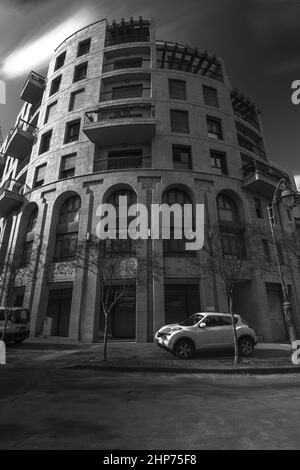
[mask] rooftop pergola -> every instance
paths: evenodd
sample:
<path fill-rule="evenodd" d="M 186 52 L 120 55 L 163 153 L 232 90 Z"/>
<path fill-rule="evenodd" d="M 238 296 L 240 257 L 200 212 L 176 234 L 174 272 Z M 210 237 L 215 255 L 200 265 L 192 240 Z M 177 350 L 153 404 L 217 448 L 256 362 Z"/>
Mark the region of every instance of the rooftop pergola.
<path fill-rule="evenodd" d="M 125 21 L 123 17 L 118 24 L 114 19 L 111 24 L 106 27 L 106 43 L 111 42 L 116 44 L 124 42 L 125 38 L 129 42 L 144 42 L 149 41 L 150 37 L 150 20 L 145 20 L 140 16 L 138 20 L 134 20 L 132 16 L 129 21 Z"/>
<path fill-rule="evenodd" d="M 177 43 L 173 43 L 161 41 L 157 41 L 156 44 L 157 50 L 162 55 L 158 59 L 159 68 L 166 68 L 185 71 L 185 72 L 198 73 L 203 76 L 207 76 L 218 80 L 223 81 L 222 65 L 219 59 L 214 55 L 209 55 L 207 51 L 199 52 L 197 48 L 192 48 L 186 45 L 181 45 Z"/>
<path fill-rule="evenodd" d="M 240 116 L 241 118 L 246 120 L 252 123 L 256 127 L 260 130 L 259 120 L 258 122 L 257 116 L 260 112 L 258 108 L 248 99 L 241 93 L 236 89 L 231 92 L 231 96 L 232 104 L 234 112 Z"/>

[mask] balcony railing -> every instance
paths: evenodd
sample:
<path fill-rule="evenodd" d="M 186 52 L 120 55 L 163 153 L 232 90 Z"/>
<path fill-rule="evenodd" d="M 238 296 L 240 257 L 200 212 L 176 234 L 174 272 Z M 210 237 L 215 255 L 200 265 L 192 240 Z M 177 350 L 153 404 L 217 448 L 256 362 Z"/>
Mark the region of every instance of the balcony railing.
<path fill-rule="evenodd" d="M 103 65 L 102 73 L 112 72 L 113 71 L 125 69 L 138 68 L 150 68 L 150 59 L 142 58 L 142 60 L 140 61 L 135 61 L 131 60 L 125 61 L 119 61 L 117 60 L 113 62 L 109 62 L 104 64 Z"/>
<path fill-rule="evenodd" d="M 29 75 L 21 92 L 20 98 L 25 101 L 34 105 L 41 100 L 46 84 L 45 78 L 37 73 L 32 71 Z"/>
<path fill-rule="evenodd" d="M 0 217 L 7 217 L 13 212 L 19 209 L 23 205 L 24 201 L 24 194 L 30 190 L 28 186 L 22 182 L 13 179 L 9 179 L 4 182 L 0 188 Z"/>
<path fill-rule="evenodd" d="M 244 180 L 243 184 L 244 188 L 260 194 L 267 198 L 272 199 L 274 192 L 276 186 L 281 179 L 289 180 L 289 176 L 276 168 L 255 160 L 254 161 L 243 167 L 243 172 Z"/>
<path fill-rule="evenodd" d="M 124 92 L 112 90 L 101 92 L 100 97 L 100 101 L 102 102 L 123 99 L 145 98 L 150 98 L 151 92 L 151 88 L 149 87 L 140 87 L 136 86 L 138 87 L 133 87 L 129 90 L 124 91 Z"/>
<path fill-rule="evenodd" d="M 243 167 L 243 174 L 244 178 L 251 176 L 257 172 L 259 172 L 264 175 L 275 180 L 275 181 L 279 181 L 281 179 L 289 180 L 289 179 L 288 175 L 273 167 L 265 164 L 264 163 L 253 160 L 254 161 Z"/>
<path fill-rule="evenodd" d="M 122 157 L 113 157 L 107 159 L 99 160 L 96 167 L 97 171 L 116 170 L 130 169 L 137 168 L 151 168 L 151 156 L 124 156 Z"/>
<path fill-rule="evenodd" d="M 147 142 L 155 135 L 156 123 L 154 115 L 154 107 L 149 103 L 134 103 L 129 105 L 103 108 L 86 112 L 83 131 L 92 142 L 101 145 L 108 145 L 113 144 L 118 145 L 124 143 L 136 143 Z"/>
<path fill-rule="evenodd" d="M 250 152 L 254 153 L 264 159 L 266 159 L 266 152 L 260 147 L 256 145 L 249 140 L 244 136 L 240 134 L 238 134 L 238 142 L 239 146 L 245 149 L 250 151 Z"/>
<path fill-rule="evenodd" d="M 85 124 L 89 124 L 97 122 L 112 120 L 122 119 L 139 118 L 150 118 L 155 116 L 154 106 L 150 104 L 142 104 L 140 105 L 131 105 L 120 107 L 99 109 L 91 111 L 86 112 L 85 117 Z"/>
<path fill-rule="evenodd" d="M 139 32 L 131 34 L 120 34 L 115 37 L 110 36 L 106 38 L 105 43 L 105 47 L 108 47 L 120 44 L 138 42 L 149 42 L 150 40 L 150 35 L 149 31 L 144 31 L 146 32 Z"/>
<path fill-rule="evenodd" d="M 259 131 L 261 132 L 261 130 L 259 122 L 253 118 L 249 115 L 242 115 L 244 114 L 237 112 L 239 111 L 234 111 L 235 116 L 236 116 L 252 125 L 254 127 Z"/>
<path fill-rule="evenodd" d="M 10 130 L 7 143 L 6 150 L 6 154 L 14 158 L 21 159 L 26 158 L 31 151 L 35 136 L 38 131 L 37 127 L 21 118 L 19 118 L 15 128 Z"/>

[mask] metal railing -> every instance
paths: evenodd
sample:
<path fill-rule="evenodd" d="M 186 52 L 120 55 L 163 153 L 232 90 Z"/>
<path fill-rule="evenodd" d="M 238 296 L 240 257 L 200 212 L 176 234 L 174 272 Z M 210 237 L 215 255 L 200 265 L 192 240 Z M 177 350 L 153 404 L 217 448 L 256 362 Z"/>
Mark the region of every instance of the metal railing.
<path fill-rule="evenodd" d="M 256 145 L 249 140 L 244 136 L 240 134 L 238 134 L 238 142 L 239 146 L 254 153 L 262 158 L 266 159 L 266 152 L 260 147 Z"/>
<path fill-rule="evenodd" d="M 155 114 L 154 105 L 149 104 L 139 105 L 131 105 L 120 107 L 100 109 L 89 111 L 85 113 L 85 124 L 92 124 L 96 122 L 106 121 L 120 119 L 145 118 L 153 118 Z"/>
<path fill-rule="evenodd" d="M 244 178 L 254 175 L 257 171 L 264 175 L 276 181 L 283 179 L 289 180 L 289 176 L 283 172 L 273 167 L 258 161 L 254 160 L 252 162 L 243 167 L 243 174 Z"/>
<path fill-rule="evenodd" d="M 133 155 L 135 156 L 112 157 L 105 159 L 98 160 L 96 165 L 97 171 L 115 170 L 119 170 L 135 168 L 151 168 L 151 156 L 139 156 Z"/>
<path fill-rule="evenodd" d="M 139 98 L 150 98 L 151 91 L 151 87 L 144 87 L 142 88 L 137 86 L 136 88 L 132 87 L 129 92 L 129 90 L 127 90 L 127 94 L 124 89 L 124 93 L 113 90 L 112 90 L 101 92 L 100 96 L 100 100 L 101 102 L 114 100 L 124 99 Z"/>
<path fill-rule="evenodd" d="M 119 35 L 115 37 L 107 37 L 105 41 L 105 47 L 126 43 L 139 42 L 149 42 L 150 40 L 150 33 L 149 31 L 147 32 L 142 32 L 130 34 L 127 34 Z"/>
<path fill-rule="evenodd" d="M 239 111 L 234 111 L 235 116 L 236 116 L 244 121 L 248 122 L 250 124 L 254 127 L 260 132 L 261 132 L 261 130 L 259 122 L 251 117 L 252 116 L 245 116 L 238 112 Z"/>
<path fill-rule="evenodd" d="M 133 61 L 135 60 L 122 61 L 117 59 L 116 61 L 105 63 L 103 64 L 102 73 L 125 69 L 140 68 L 150 68 L 150 58 L 142 58 L 142 60 L 138 61 L 139 60 Z"/>
<path fill-rule="evenodd" d="M 9 179 L 5 181 L 4 182 L 0 188 L 0 194 L 1 194 L 5 191 L 10 191 L 14 193 L 22 195 L 31 190 L 30 189 L 30 188 L 26 183 L 20 182 L 14 179 Z"/>
<path fill-rule="evenodd" d="M 16 130 L 21 130 L 29 135 L 33 137 L 35 136 L 38 130 L 38 128 L 29 122 L 21 118 L 19 118 L 19 119 L 17 122 L 15 127 L 9 131 L 9 138 L 11 138 L 11 137 L 15 131 Z"/>

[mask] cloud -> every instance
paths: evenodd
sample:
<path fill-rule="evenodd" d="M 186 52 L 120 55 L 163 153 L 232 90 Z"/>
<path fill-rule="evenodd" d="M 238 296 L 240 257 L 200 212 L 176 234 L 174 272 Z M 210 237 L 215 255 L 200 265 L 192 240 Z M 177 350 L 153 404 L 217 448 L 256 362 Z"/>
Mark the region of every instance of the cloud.
<path fill-rule="evenodd" d="M 19 46 L 2 61 L 0 72 L 4 79 L 11 79 L 19 77 L 27 73 L 31 70 L 46 63 L 53 52 L 54 47 L 58 46 L 62 41 L 77 30 L 88 24 L 91 18 L 91 11 L 87 9 L 82 9 L 72 16 L 58 25 L 49 30 L 45 33 L 38 37 L 33 38 L 23 45 Z"/>

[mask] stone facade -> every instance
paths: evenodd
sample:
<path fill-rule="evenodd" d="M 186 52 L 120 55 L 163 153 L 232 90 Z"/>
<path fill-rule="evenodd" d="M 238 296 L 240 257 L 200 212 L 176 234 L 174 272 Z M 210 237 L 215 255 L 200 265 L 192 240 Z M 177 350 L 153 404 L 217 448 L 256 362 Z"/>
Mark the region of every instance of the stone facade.
<path fill-rule="evenodd" d="M 3 143 L 2 188 L 2 202 L 5 206 L 2 212 L 0 200 L 2 271 L 24 243 L 31 243 L 31 254 L 36 267 L 29 281 L 20 286 L 18 301 L 31 309 L 31 335 L 48 334 L 59 335 L 85 341 L 97 341 L 102 335 L 98 283 L 88 270 L 74 269 L 70 260 L 57 257 L 58 226 L 62 207 L 74 196 L 80 197 L 80 215 L 75 228 L 67 227 L 63 235 L 67 238 L 76 232 L 79 241 L 95 233 L 97 221 L 96 210 L 116 190 L 132 190 L 138 202 L 150 207 L 151 203 L 161 203 L 167 191 L 174 189 L 186 194 L 192 202 L 205 204 L 207 233 L 220 224 L 220 209 L 217 204 L 218 197 L 224 195 L 237 208 L 241 224 L 250 225 L 268 241 L 270 237 L 268 222 L 267 207 L 280 176 L 290 177 L 267 156 L 260 117 L 257 108 L 232 88 L 221 59 L 185 46 L 157 41 L 155 21 L 140 20 L 109 24 L 104 20 L 88 26 L 67 39 L 56 49 L 50 62 L 46 79 L 30 76 L 21 94 L 27 98 L 15 124 L 17 129 L 22 118 L 22 129 L 10 134 Z M 125 299 L 114 314 L 111 335 L 115 337 L 129 337 L 138 341 L 151 341 L 156 330 L 167 321 L 176 320 L 199 309 L 214 308 L 219 311 L 227 311 L 226 298 L 214 275 L 200 268 L 194 258 L 175 251 L 164 252 L 163 241 L 148 239 L 141 244 L 136 255 L 138 260 L 146 260 L 153 267 L 136 278 L 136 292 Z M 251 269 L 235 294 L 235 309 L 252 325 L 262 340 L 286 340 L 286 333 L 280 300 L 280 285 L 273 254 L 273 248 L 270 243 L 270 261 L 261 246 L 262 268 Z M 285 259 L 284 272 L 294 309 L 295 323 L 300 333 L 298 268 L 287 246 L 283 246 Z M 287 240 L 295 230 L 294 217 L 281 209 L 278 232 Z M 33 233 L 27 234 L 28 221 L 34 210 L 37 215 Z M 34 135 L 29 152 L 22 152 L 27 134 Z M 23 197 L 22 205 L 13 198 L 14 191 Z M 75 156 L 75 160 L 65 166 L 65 156 Z M 38 78 L 42 91 L 40 100 L 36 82 Z M 1 292 L 1 303 L 5 303 L 5 293 Z M 53 87 L 60 81 L 59 88 L 53 93 Z"/>

